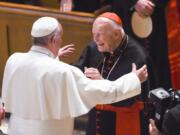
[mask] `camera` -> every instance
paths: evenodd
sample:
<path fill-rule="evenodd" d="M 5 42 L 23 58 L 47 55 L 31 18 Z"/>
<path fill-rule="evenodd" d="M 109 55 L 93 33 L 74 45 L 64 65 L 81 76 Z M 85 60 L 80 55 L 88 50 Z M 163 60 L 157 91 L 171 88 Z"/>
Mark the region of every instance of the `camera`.
<path fill-rule="evenodd" d="M 158 89 L 151 90 L 149 93 L 149 100 L 151 104 L 152 109 L 151 110 L 151 116 L 154 116 L 155 123 L 158 129 L 161 131 L 162 127 L 163 120 L 164 116 L 170 109 L 174 107 L 178 104 L 180 104 L 180 90 L 175 90 L 171 88 L 172 89 L 166 90 L 162 88 L 156 88 Z"/>

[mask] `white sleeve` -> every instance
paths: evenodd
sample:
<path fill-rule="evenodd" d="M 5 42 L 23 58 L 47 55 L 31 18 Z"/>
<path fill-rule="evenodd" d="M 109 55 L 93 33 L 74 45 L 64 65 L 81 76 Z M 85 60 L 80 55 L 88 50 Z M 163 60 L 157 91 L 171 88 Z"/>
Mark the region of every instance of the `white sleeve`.
<path fill-rule="evenodd" d="M 141 85 L 139 80 L 135 73 L 130 73 L 123 76 L 115 81 L 103 80 L 92 80 L 85 77 L 83 73 L 75 69 L 71 78 L 72 79 L 68 81 L 71 83 L 69 90 L 71 90 L 68 95 L 69 97 L 69 103 L 71 112 L 73 112 L 73 116 L 78 114 L 80 110 L 85 113 L 86 113 L 93 107 L 98 104 L 107 104 L 120 101 L 137 95 L 140 94 L 141 90 Z"/>
<path fill-rule="evenodd" d="M 3 87 L 2 91 L 3 99 L 7 111 L 16 114 L 21 117 L 24 117 L 34 119 L 39 119 L 43 120 L 48 119 L 61 119 L 67 117 L 74 117 L 79 116 L 86 113 L 97 104 L 103 104 L 115 102 L 134 96 L 140 93 L 140 82 L 135 74 L 133 73 L 128 74 L 115 81 L 101 80 L 92 80 L 86 77 L 79 69 L 60 62 L 54 66 L 48 66 L 43 68 L 51 68 L 46 73 L 47 69 L 42 70 L 43 65 L 37 70 L 43 72 L 34 72 L 34 70 L 29 70 L 29 72 L 22 72 L 22 70 L 16 70 L 15 65 L 8 65 L 5 70 L 3 82 Z M 28 78 L 28 82 L 26 76 L 32 76 L 31 73 L 36 77 Z M 48 65 L 54 64 L 53 62 Z M 37 61 L 38 64 L 41 61 Z M 20 64 L 16 64 L 17 67 Z"/>

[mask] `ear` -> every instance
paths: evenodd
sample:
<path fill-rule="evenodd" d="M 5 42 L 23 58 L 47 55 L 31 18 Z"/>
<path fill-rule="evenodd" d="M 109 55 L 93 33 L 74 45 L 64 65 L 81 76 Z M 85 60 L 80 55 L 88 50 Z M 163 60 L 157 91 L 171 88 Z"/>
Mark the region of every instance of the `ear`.
<path fill-rule="evenodd" d="M 55 36 L 53 36 L 49 39 L 49 43 L 54 44 L 55 40 Z"/>
<path fill-rule="evenodd" d="M 115 29 L 114 32 L 114 38 L 117 39 L 121 36 L 121 30 L 119 29 Z"/>

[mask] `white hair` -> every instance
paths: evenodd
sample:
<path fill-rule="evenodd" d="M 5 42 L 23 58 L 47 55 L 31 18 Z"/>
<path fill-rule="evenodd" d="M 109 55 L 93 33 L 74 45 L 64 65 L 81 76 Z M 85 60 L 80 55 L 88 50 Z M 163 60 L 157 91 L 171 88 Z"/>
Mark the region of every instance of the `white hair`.
<path fill-rule="evenodd" d="M 103 17 L 98 17 L 94 22 L 94 23 L 97 22 L 102 22 L 110 24 L 114 29 L 118 29 L 123 30 L 122 25 L 118 24 L 114 21 L 110 19 Z"/>

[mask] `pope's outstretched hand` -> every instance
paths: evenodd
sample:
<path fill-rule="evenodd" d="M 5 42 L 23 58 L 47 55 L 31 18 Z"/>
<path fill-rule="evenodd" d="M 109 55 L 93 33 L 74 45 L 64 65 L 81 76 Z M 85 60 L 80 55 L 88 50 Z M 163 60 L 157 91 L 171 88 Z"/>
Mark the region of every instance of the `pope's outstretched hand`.
<path fill-rule="evenodd" d="M 136 74 L 138 77 L 141 83 L 147 80 L 148 76 L 147 67 L 146 65 L 142 66 L 141 68 L 137 70 L 136 67 L 135 63 L 133 63 L 132 66 L 132 72 L 136 73 Z"/>

